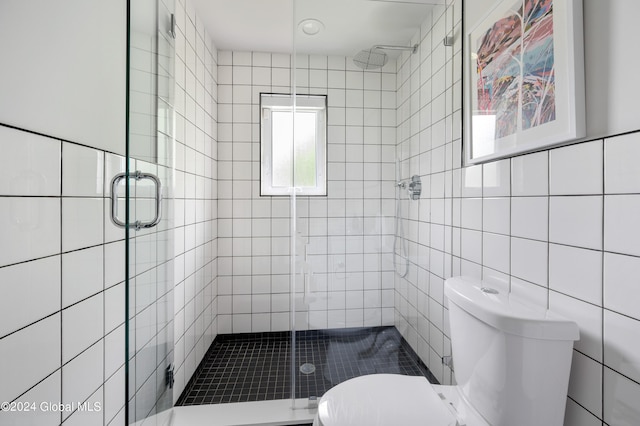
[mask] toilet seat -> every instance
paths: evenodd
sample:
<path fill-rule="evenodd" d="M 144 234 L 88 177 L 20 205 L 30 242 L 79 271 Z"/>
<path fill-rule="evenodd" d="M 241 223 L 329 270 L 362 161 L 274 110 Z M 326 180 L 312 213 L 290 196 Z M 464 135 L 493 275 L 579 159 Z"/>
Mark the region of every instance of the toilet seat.
<path fill-rule="evenodd" d="M 318 412 L 313 426 L 386 426 L 391 425 L 416 426 L 421 425 L 448 426 L 481 424 L 474 421 L 470 424 L 455 414 L 455 410 L 442 393 L 437 391 L 423 376 L 409 376 L 390 374 L 372 374 L 351 379 L 337 385 L 324 394 L 318 405 Z M 455 388 L 450 385 L 438 388 Z"/>

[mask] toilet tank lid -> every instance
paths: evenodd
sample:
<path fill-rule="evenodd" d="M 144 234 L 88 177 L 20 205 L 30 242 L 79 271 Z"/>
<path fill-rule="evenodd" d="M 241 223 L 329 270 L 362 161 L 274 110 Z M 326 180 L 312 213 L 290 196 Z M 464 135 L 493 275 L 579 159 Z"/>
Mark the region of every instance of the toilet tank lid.
<path fill-rule="evenodd" d="M 531 305 L 507 292 L 497 290 L 477 279 L 470 277 L 460 276 L 447 279 L 445 283 L 445 294 L 449 301 L 483 322 L 497 329 L 507 333 L 529 338 L 545 340 L 565 340 L 570 341 L 579 340 L 579 329 L 576 323 L 546 309 Z"/>

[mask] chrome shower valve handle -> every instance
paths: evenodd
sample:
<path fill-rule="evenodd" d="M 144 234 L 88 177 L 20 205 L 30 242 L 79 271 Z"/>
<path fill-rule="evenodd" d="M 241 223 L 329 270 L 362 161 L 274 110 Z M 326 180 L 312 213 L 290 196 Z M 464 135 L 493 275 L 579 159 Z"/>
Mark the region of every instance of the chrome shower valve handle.
<path fill-rule="evenodd" d="M 412 200 L 417 200 L 420 198 L 422 187 L 421 179 L 419 175 L 413 175 L 410 181 L 403 180 L 395 184 L 402 189 L 406 189 L 408 192 L 408 197 Z"/>
<path fill-rule="evenodd" d="M 413 175 L 409 184 L 408 187 L 409 196 L 411 200 L 417 200 L 420 198 L 422 186 L 420 176 L 416 175 Z"/>

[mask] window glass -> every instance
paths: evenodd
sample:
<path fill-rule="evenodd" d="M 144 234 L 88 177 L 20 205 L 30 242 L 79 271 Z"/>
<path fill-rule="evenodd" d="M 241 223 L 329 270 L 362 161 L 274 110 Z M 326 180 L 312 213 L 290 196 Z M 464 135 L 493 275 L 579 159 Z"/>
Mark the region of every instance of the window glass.
<path fill-rule="evenodd" d="M 296 99 L 295 114 L 291 95 L 261 94 L 261 195 L 288 195 L 292 186 L 298 188 L 298 195 L 326 195 L 326 96 L 297 95 Z"/>

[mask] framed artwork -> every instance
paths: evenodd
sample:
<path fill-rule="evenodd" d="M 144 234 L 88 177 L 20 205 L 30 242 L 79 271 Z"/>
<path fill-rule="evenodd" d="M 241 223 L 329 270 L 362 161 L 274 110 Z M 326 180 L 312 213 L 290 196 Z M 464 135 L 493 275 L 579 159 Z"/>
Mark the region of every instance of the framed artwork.
<path fill-rule="evenodd" d="M 584 67 L 582 25 L 582 0 L 501 0 L 492 10 L 466 33 L 465 46 L 465 77 L 464 88 L 465 141 L 464 146 L 466 162 L 472 164 L 528 152 L 578 139 L 585 136 L 584 83 Z"/>

